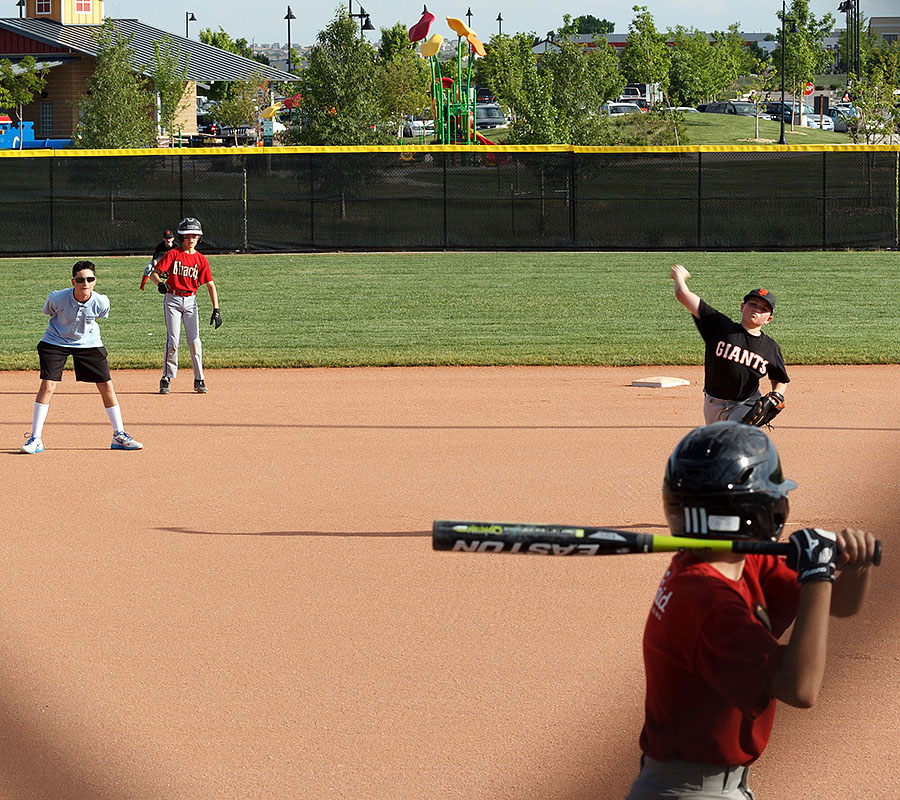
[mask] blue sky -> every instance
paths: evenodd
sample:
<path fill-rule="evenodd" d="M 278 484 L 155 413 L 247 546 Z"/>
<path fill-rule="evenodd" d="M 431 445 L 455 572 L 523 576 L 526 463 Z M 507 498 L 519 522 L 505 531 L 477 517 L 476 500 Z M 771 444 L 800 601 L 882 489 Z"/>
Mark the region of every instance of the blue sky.
<path fill-rule="evenodd" d="M 240 2 L 232 0 L 163 0 L 105 0 L 104 11 L 107 16 L 139 19 L 147 24 L 183 36 L 185 32 L 185 13 L 192 12 L 198 20 L 188 27 L 194 40 L 201 29 L 222 27 L 235 38 L 242 37 L 257 43 L 287 42 L 287 22 L 283 19 L 289 4 L 296 19 L 291 22 L 291 42 L 294 46 L 313 43 L 318 32 L 333 18 L 338 3 L 333 0 L 315 3 L 302 0 L 255 0 Z M 615 33 L 627 33 L 634 2 L 618 3 L 614 8 L 580 0 L 571 0 L 557 4 L 539 0 L 424 0 L 429 10 L 437 16 L 430 32 L 453 36 L 442 19 L 448 15 L 465 19 L 467 8 L 472 10 L 471 26 L 485 42 L 498 30 L 497 15 L 502 14 L 502 32 L 530 31 L 542 36 L 561 25 L 563 12 L 576 16 L 589 13 L 615 22 Z M 661 30 L 680 24 L 705 30 L 722 29 L 737 21 L 744 32 L 773 31 L 778 24 L 776 14 L 782 4 L 751 2 L 736 6 L 716 0 L 640 0 L 647 6 Z M 403 21 L 408 27 L 418 21 L 422 10 L 423 0 L 362 0 L 376 30 Z M 899 16 L 898 0 L 860 0 L 861 12 L 866 16 Z M 845 17 L 836 11 L 840 0 L 811 0 L 810 9 L 817 17 L 832 12 L 841 28 Z M 13 0 L 6 0 L 11 17 L 16 10 Z M 352 3 L 353 12 L 359 11 L 359 0 L 343 0 Z M 377 30 L 366 34 L 371 41 L 378 40 Z"/>

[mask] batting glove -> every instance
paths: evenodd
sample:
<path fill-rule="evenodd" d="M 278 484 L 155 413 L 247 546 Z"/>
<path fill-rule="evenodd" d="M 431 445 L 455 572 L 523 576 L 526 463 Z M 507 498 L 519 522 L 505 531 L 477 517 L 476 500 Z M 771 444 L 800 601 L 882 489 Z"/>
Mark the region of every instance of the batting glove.
<path fill-rule="evenodd" d="M 168 293 L 167 292 L 166 283 L 158 283 L 157 286 L 159 293 L 164 294 Z"/>
<path fill-rule="evenodd" d="M 787 557 L 787 565 L 798 573 L 798 582 L 803 583 L 810 581 L 834 581 L 835 565 L 837 552 L 836 534 L 817 528 L 805 528 L 790 534 L 789 541 L 792 548 Z"/>
<path fill-rule="evenodd" d="M 210 320 L 210 325 L 214 325 L 216 330 L 221 326 L 222 320 L 220 312 L 218 308 L 214 308 Z"/>

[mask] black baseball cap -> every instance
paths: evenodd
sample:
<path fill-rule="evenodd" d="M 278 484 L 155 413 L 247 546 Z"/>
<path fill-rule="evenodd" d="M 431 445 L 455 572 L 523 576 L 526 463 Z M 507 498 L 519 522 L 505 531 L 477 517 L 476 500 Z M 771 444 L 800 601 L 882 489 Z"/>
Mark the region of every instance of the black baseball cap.
<path fill-rule="evenodd" d="M 172 231 L 168 229 L 164 231 L 163 238 L 174 238 L 174 235 Z"/>
<path fill-rule="evenodd" d="M 752 290 L 744 296 L 743 301 L 745 302 L 752 298 L 758 298 L 763 300 L 769 304 L 773 312 L 774 310 L 776 300 L 774 295 L 768 290 L 760 288 Z"/>

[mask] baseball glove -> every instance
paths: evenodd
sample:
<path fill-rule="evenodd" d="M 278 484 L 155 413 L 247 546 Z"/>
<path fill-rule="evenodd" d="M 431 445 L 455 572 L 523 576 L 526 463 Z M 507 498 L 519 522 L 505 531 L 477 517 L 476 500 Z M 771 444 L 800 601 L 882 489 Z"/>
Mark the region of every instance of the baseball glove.
<path fill-rule="evenodd" d="M 761 427 L 770 423 L 784 408 L 784 396 L 777 392 L 773 391 L 759 398 L 753 406 L 742 419 L 741 421 L 746 424 L 757 427 Z"/>

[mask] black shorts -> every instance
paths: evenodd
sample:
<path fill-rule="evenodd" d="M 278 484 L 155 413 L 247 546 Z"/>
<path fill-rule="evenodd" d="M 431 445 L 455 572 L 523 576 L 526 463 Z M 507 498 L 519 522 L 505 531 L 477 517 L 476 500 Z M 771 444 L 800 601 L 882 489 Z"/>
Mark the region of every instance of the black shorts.
<path fill-rule="evenodd" d="M 59 346 L 41 341 L 37 345 L 40 361 L 40 379 L 45 380 L 60 381 L 67 358 L 72 356 L 76 380 L 81 382 L 100 383 L 110 381 L 111 377 L 107 358 L 108 354 L 105 347 L 71 347 Z"/>

